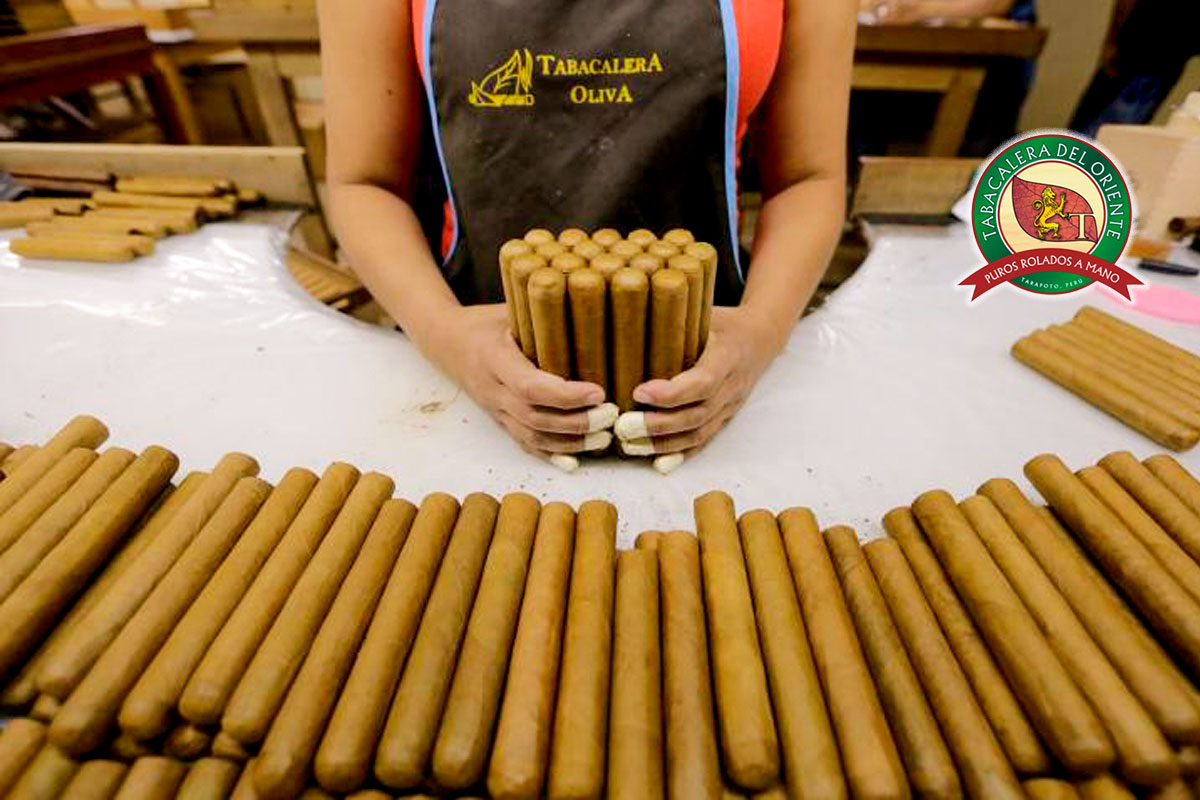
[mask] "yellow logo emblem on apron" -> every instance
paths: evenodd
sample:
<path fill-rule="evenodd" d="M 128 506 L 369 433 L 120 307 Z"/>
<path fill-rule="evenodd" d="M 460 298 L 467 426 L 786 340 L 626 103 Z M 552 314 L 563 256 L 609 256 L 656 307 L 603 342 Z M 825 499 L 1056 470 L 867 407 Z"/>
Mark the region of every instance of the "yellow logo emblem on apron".
<path fill-rule="evenodd" d="M 531 88 L 533 65 L 533 58 L 529 50 L 515 50 L 510 58 L 503 64 L 490 72 L 479 82 L 472 81 L 468 100 L 474 106 L 484 108 L 495 108 L 511 106 L 532 106 L 535 101 Z"/>

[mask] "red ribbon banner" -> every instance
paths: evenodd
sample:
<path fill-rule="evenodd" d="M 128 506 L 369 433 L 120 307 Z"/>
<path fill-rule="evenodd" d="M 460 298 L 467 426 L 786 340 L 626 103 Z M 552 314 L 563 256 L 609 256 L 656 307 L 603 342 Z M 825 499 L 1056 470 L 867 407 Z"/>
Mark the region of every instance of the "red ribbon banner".
<path fill-rule="evenodd" d="M 1068 272 L 1098 281 L 1119 293 L 1128 300 L 1132 300 L 1128 287 L 1143 284 L 1137 277 L 1113 264 L 1088 254 L 1058 248 L 1044 248 L 1026 251 L 999 259 L 981 268 L 960 282 L 959 286 L 972 286 L 974 291 L 971 297 L 972 301 L 993 288 L 1025 275 L 1047 271 Z"/>

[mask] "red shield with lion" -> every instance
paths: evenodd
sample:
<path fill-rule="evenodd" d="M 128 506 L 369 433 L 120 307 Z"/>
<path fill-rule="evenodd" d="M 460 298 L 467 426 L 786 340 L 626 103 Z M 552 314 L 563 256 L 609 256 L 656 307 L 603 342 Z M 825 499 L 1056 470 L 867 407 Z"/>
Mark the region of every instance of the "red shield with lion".
<path fill-rule="evenodd" d="M 1079 193 L 1064 187 L 1034 182 L 1013 177 L 1011 196 L 1014 214 L 1023 231 L 1032 237 L 1047 241 L 1087 241 L 1096 242 L 1098 238 L 1095 215 L 1091 206 Z"/>

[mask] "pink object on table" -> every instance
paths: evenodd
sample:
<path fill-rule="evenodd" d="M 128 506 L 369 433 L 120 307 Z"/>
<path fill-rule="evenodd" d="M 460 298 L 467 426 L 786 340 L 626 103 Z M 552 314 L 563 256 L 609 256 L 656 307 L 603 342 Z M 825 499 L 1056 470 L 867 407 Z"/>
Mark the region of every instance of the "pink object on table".
<path fill-rule="evenodd" d="M 1105 296 L 1115 305 L 1164 319 L 1191 324 L 1200 324 L 1200 294 L 1160 284 L 1151 284 L 1144 287 L 1135 287 L 1132 291 L 1133 299 L 1132 303 L 1114 293 L 1104 292 Z"/>

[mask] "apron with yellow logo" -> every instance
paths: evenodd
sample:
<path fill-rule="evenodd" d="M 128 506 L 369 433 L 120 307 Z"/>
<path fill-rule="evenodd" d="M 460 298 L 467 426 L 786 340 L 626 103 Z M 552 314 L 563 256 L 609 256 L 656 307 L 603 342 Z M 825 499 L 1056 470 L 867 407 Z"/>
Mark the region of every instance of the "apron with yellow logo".
<path fill-rule="evenodd" d="M 738 44 L 730 0 L 427 0 L 423 19 L 414 20 L 423 38 L 423 71 L 440 169 L 450 197 L 451 234 L 443 268 L 459 299 L 466 303 L 502 301 L 497 255 L 500 245 L 531 227 L 649 229 L 659 234 L 683 226 L 719 251 L 718 302 L 736 303 L 743 281 L 736 243 L 735 129 L 738 98 Z"/>

